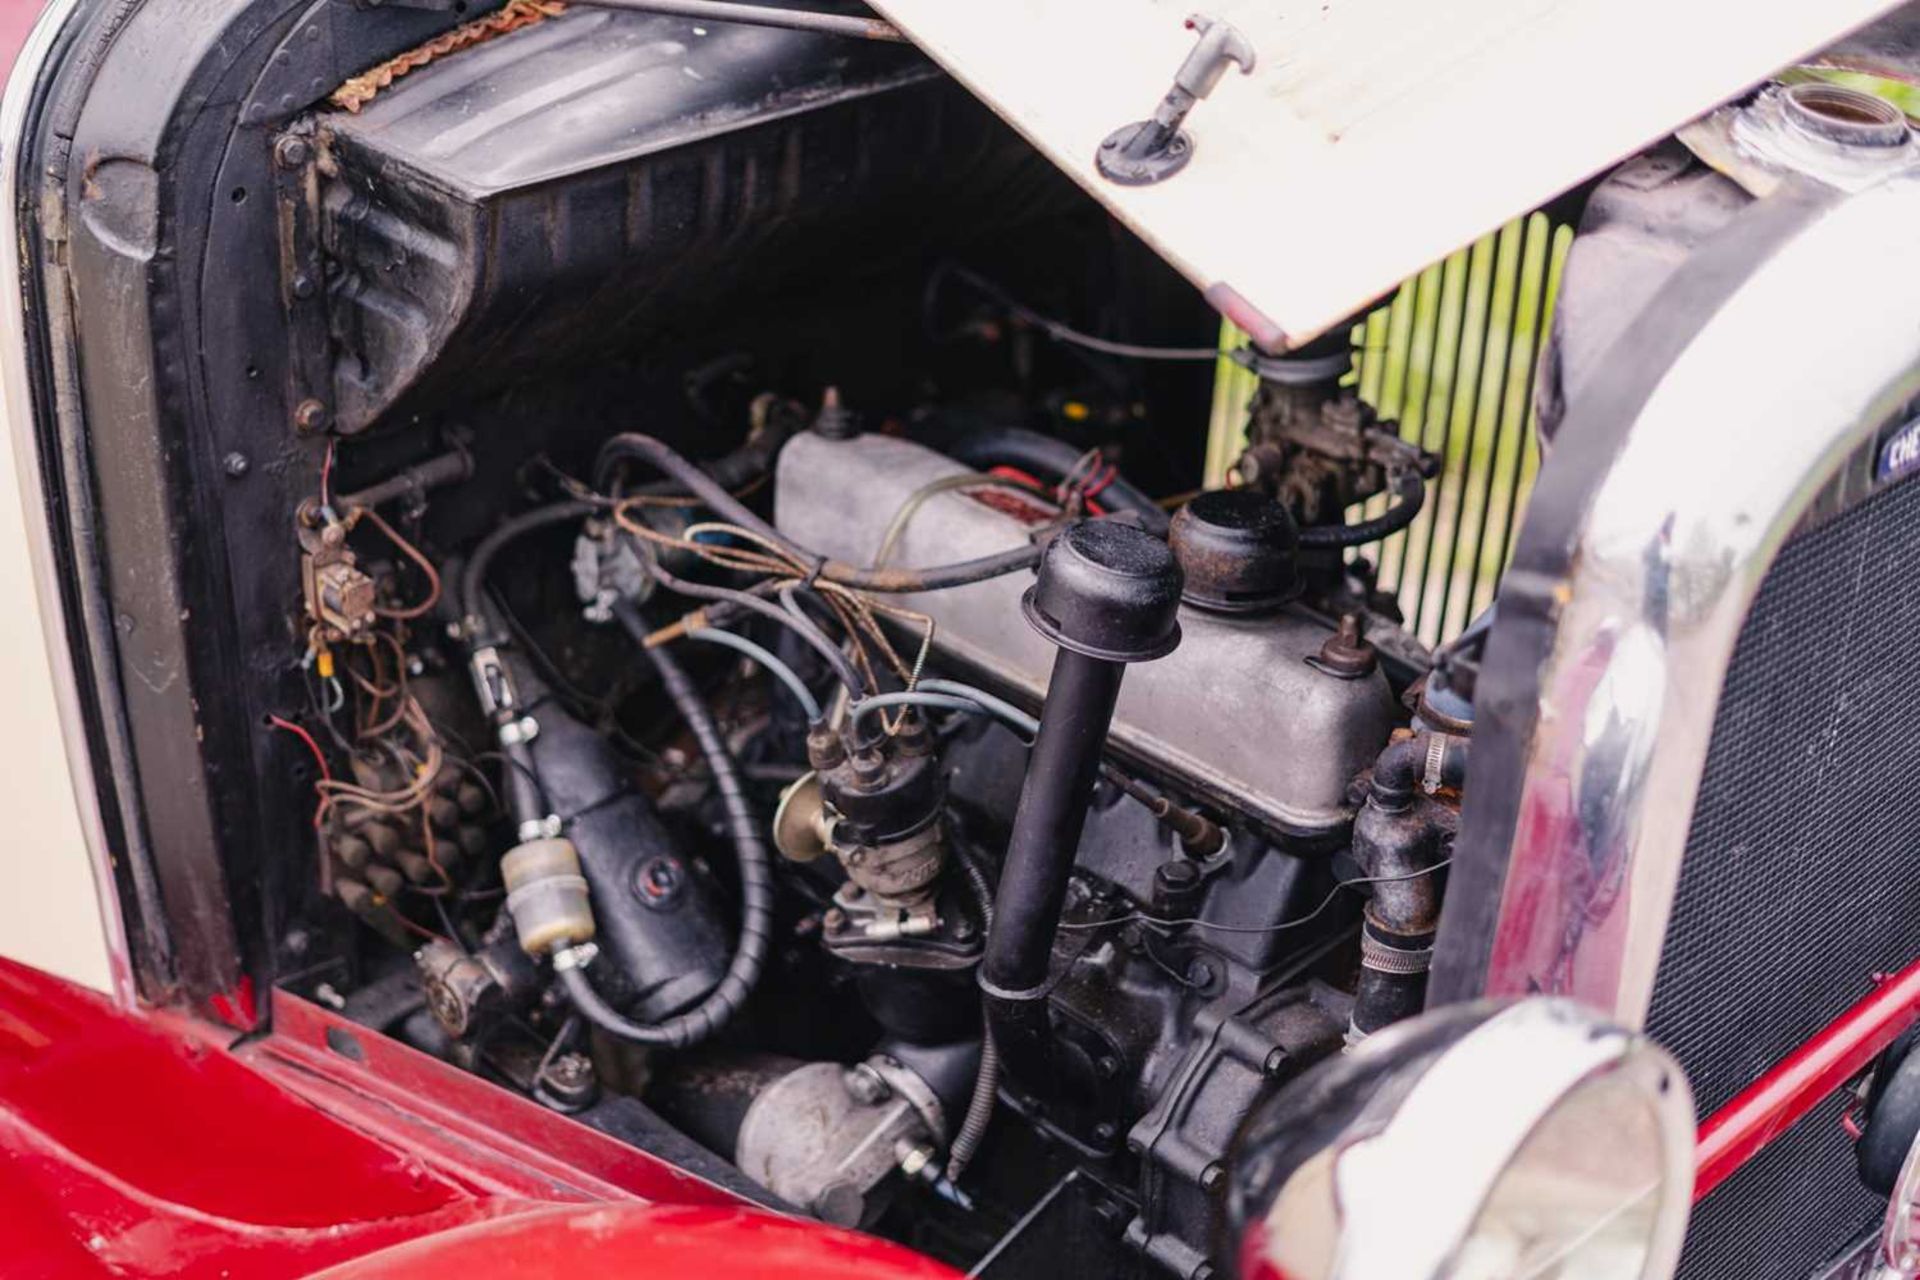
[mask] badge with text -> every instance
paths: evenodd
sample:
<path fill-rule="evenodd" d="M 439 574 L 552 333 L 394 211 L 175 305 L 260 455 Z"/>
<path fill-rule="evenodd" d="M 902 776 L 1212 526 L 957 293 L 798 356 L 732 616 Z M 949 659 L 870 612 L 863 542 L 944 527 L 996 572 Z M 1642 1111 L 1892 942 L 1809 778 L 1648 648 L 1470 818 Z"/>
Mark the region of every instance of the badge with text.
<path fill-rule="evenodd" d="M 1881 449 L 1876 470 L 1876 480 L 1882 483 L 1900 478 L 1920 468 L 1920 418 L 1915 418 L 1895 431 L 1885 442 Z"/>

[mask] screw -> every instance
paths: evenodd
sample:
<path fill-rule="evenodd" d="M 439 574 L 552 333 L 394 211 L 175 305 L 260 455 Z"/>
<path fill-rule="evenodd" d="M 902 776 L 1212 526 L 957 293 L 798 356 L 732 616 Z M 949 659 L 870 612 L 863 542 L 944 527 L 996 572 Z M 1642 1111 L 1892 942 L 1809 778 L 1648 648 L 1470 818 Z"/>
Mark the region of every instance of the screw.
<path fill-rule="evenodd" d="M 226 454 L 223 460 L 223 468 L 227 477 L 238 478 L 244 476 L 250 470 L 250 461 L 245 454 L 235 451 Z"/>
<path fill-rule="evenodd" d="M 1096 1125 L 1093 1131 L 1093 1136 L 1097 1142 L 1103 1144 L 1111 1142 L 1116 1135 L 1117 1130 L 1112 1123 L 1103 1121 Z"/>
<path fill-rule="evenodd" d="M 1099 1075 L 1104 1078 L 1111 1078 L 1118 1074 L 1120 1064 L 1113 1055 L 1103 1055 L 1096 1062 L 1096 1068 Z"/>
<path fill-rule="evenodd" d="M 1202 960 L 1195 960 L 1188 967 L 1186 974 L 1187 981 L 1195 988 L 1206 988 L 1211 986 L 1214 980 L 1214 972 L 1211 966 Z"/>
<path fill-rule="evenodd" d="M 1280 1076 L 1286 1068 L 1288 1057 L 1286 1051 L 1280 1048 L 1274 1048 L 1266 1056 L 1262 1064 L 1262 1073 L 1271 1079 Z"/>
<path fill-rule="evenodd" d="M 303 138 L 291 135 L 280 138 L 274 147 L 274 160 L 283 168 L 293 169 L 304 165 L 310 157 L 310 148 Z"/>
<path fill-rule="evenodd" d="M 1199 1181 L 1200 1188 L 1204 1191 L 1210 1193 L 1216 1192 L 1224 1185 L 1225 1177 L 1225 1168 L 1220 1162 L 1216 1161 L 1208 1164 L 1202 1171 Z"/>
<path fill-rule="evenodd" d="M 309 398 L 300 402 L 293 414 L 294 425 L 300 430 L 308 432 L 317 431 L 325 427 L 329 417 L 327 406 L 321 400 Z"/>
<path fill-rule="evenodd" d="M 307 300 L 312 298 L 316 291 L 316 284 L 310 275 L 303 272 L 296 274 L 291 283 L 291 290 L 295 298 L 301 300 Z"/>

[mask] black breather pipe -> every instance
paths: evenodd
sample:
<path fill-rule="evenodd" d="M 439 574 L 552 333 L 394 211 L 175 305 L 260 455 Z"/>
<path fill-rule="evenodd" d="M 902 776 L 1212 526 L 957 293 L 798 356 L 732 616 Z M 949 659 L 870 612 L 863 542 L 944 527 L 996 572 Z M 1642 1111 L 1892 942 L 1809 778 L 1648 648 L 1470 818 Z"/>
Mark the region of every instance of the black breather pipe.
<path fill-rule="evenodd" d="M 1138 529 L 1109 522 L 1082 522 L 1053 540 L 1022 606 L 1030 625 L 1059 647 L 1010 836 L 978 983 L 985 994 L 990 1030 L 1010 1070 L 1036 1088 L 1048 1083 L 1050 1034 L 1046 1004 L 1052 946 L 1126 663 L 1165 656 L 1181 638 L 1176 618 L 1183 578 L 1168 544 Z"/>
<path fill-rule="evenodd" d="M 1056 656 L 1037 735 L 1031 752 L 996 901 L 996 928 L 987 945 L 983 975 L 1006 997 L 1043 985 L 1047 976 L 1056 919 L 1060 914 L 1105 741 L 1125 669 L 1123 663 L 1094 659 L 1063 648 Z"/>

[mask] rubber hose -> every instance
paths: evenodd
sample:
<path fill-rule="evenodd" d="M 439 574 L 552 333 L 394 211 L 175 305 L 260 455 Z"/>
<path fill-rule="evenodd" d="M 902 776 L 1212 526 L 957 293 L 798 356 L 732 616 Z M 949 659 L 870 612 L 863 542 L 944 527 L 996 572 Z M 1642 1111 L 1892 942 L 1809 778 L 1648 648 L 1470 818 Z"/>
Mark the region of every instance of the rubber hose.
<path fill-rule="evenodd" d="M 1408 468 L 1395 475 L 1390 483 L 1397 502 L 1380 516 L 1351 524 L 1302 527 L 1299 531 L 1299 546 L 1307 548 L 1344 548 L 1358 546 L 1384 538 L 1410 525 L 1423 507 L 1425 498 L 1425 481 L 1417 471 Z"/>
<path fill-rule="evenodd" d="M 643 649 L 654 665 L 663 685 L 694 736 L 722 799 L 739 866 L 741 897 L 740 941 L 724 978 L 695 1008 L 650 1026 L 629 1021 L 600 996 L 579 966 L 560 971 L 561 981 L 578 1012 L 614 1037 L 652 1047 L 683 1049 L 705 1041 L 724 1027 L 738 1011 L 762 975 L 770 941 L 773 895 L 769 856 L 747 799 L 739 770 L 700 692 L 677 660 L 663 648 Z M 614 604 L 615 616 L 638 642 L 648 630 L 634 605 L 624 601 Z"/>
<path fill-rule="evenodd" d="M 996 1103 L 1000 1074 L 1000 1057 L 988 1024 L 983 1020 L 981 1052 L 973 1091 L 959 1131 L 950 1145 L 944 1173 L 950 1182 L 957 1182 L 976 1154 L 988 1128 Z M 993 918 L 993 891 L 972 856 L 962 853 L 960 859 L 962 870 L 981 910 L 983 927 L 990 932 Z"/>
<path fill-rule="evenodd" d="M 597 509 L 596 504 L 582 500 L 563 500 L 505 519 L 477 544 L 462 571 L 458 598 L 455 602 L 465 620 L 483 621 L 479 609 L 485 581 L 493 561 L 507 544 L 518 538 L 548 527 L 584 518 Z"/>
<path fill-rule="evenodd" d="M 764 647 L 747 638 L 721 628 L 703 627 L 686 631 L 687 640 L 719 645 L 732 649 L 754 661 L 788 690 L 800 705 L 810 725 L 818 723 L 825 717 L 817 699 L 794 669 Z"/>

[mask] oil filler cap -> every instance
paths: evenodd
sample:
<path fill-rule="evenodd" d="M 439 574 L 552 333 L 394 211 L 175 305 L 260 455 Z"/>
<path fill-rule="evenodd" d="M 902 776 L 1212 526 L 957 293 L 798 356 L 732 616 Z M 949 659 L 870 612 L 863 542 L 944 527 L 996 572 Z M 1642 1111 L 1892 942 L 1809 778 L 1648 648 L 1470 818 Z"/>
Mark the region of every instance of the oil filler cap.
<path fill-rule="evenodd" d="M 1177 647 L 1181 635 L 1177 619 L 1183 579 L 1179 564 L 1168 544 L 1136 527 L 1103 520 L 1077 523 L 1053 539 L 1041 561 L 1036 584 L 1023 596 L 1023 610 L 1029 623 L 1055 645 L 1094 658 L 1118 663 L 1160 658 Z"/>
<path fill-rule="evenodd" d="M 1197 607 L 1218 612 L 1247 613 L 1271 609 L 1293 597 L 1301 587 L 1297 564 L 1298 530 L 1292 515 L 1282 503 L 1259 491 L 1242 489 L 1209 491 L 1196 497 L 1177 512 L 1171 523 L 1169 541 L 1185 577 L 1184 601 Z"/>

